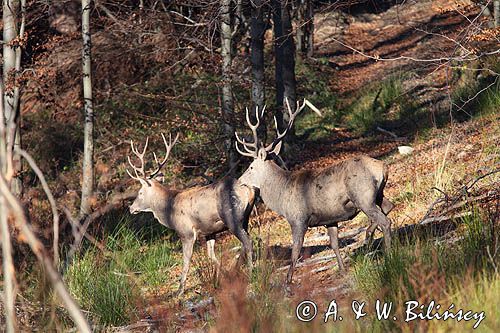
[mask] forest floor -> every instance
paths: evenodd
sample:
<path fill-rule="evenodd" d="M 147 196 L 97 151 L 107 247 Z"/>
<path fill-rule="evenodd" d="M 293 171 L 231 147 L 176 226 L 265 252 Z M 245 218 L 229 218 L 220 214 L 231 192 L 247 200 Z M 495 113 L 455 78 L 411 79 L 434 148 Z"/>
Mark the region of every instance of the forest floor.
<path fill-rule="evenodd" d="M 445 123 L 423 128 L 405 127 L 394 121 L 387 129 L 396 133 L 397 138 L 376 131 L 364 136 L 339 126 L 320 139 L 304 143 L 291 162 L 292 169 L 322 168 L 359 154 L 365 154 L 385 161 L 389 165 L 390 175 L 384 194 L 397 205 L 390 215 L 394 234 L 404 235 L 414 225 L 433 214 L 431 207 L 442 194 L 451 195 L 457 188 L 499 167 L 500 127 L 500 113 L 495 112 L 459 122 L 448 117 Z M 428 59 L 457 53 L 457 44 L 442 35 L 460 40 L 468 22 L 478 15 L 477 7 L 465 7 L 463 12 L 455 11 L 456 1 L 437 1 L 393 7 L 385 12 L 354 17 L 345 14 L 343 18 L 329 13 L 317 15 L 315 23 L 316 57 L 327 61 L 331 71 L 330 89 L 347 101 L 351 99 L 369 82 L 381 81 L 395 74 L 401 75 L 406 96 L 415 100 L 419 107 L 425 109 L 424 118 L 433 119 L 435 112 L 446 112 L 446 100 L 450 98 L 448 67 L 405 59 L 393 60 L 375 60 L 353 51 L 351 47 L 369 55 L 384 58 L 410 57 Z M 335 256 L 330 248 L 325 227 L 310 228 L 306 235 L 301 261 L 294 276 L 292 305 L 305 296 L 321 299 L 351 299 L 356 296 L 352 275 L 339 273 Z M 151 306 L 145 310 L 153 321 L 175 323 L 176 330 L 205 326 L 208 312 L 212 318 L 217 318 L 214 301 L 228 286 L 223 283 L 218 290 L 207 288 L 193 272 L 200 268 L 196 261 L 203 262 L 204 248 L 200 246 L 197 250 L 195 265 L 188 278 L 187 295 L 173 302 L 172 297 L 180 271 L 179 266 L 169 272 L 172 283 L 164 288 L 151 291 Z M 254 241 L 266 245 L 275 266 L 273 275 L 284 281 L 290 253 L 291 237 L 289 225 L 283 218 L 259 205 L 258 214 L 251 217 L 251 231 Z M 367 218 L 361 214 L 352 221 L 341 224 L 341 252 L 345 258 L 351 257 L 363 244 Z M 234 263 L 238 242 L 230 235 L 222 235 L 217 242 L 217 251 L 225 263 Z M 493 186 L 498 183 L 498 174 L 479 180 L 477 195 L 494 195 L 498 204 L 498 192 L 488 194 L 486 189 L 494 190 Z M 400 145 L 413 146 L 413 153 L 407 156 L 397 153 Z M 437 236 L 436 240 L 451 238 L 450 233 L 446 232 Z M 446 213 L 448 220 L 453 218 L 454 210 Z M 429 223 L 429 232 L 436 224 Z"/>

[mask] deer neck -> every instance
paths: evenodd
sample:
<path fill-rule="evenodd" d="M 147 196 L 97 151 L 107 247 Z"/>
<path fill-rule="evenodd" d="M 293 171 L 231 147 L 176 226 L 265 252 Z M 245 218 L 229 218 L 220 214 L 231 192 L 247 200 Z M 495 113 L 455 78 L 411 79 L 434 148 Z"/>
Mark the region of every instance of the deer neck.
<path fill-rule="evenodd" d="M 153 214 L 156 219 L 162 224 L 174 230 L 174 224 L 172 220 L 172 212 L 173 204 L 176 193 L 175 191 L 171 191 L 164 188 L 162 188 L 161 191 L 158 191 L 158 195 L 154 198 L 151 205 Z"/>
<path fill-rule="evenodd" d="M 279 214 L 283 214 L 283 206 L 284 200 L 287 200 L 286 195 L 287 197 L 288 190 L 287 189 L 290 172 L 282 169 L 277 165 L 273 162 L 268 164 L 263 180 L 260 187 L 260 195 L 263 201 L 270 209 L 275 211 L 279 213 Z"/>

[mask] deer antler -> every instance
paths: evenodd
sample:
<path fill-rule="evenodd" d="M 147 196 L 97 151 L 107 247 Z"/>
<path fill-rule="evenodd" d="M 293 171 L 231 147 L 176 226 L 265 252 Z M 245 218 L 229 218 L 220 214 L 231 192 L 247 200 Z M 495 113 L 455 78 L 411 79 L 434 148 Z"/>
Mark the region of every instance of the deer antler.
<path fill-rule="evenodd" d="M 256 158 L 259 149 L 263 146 L 257 136 L 257 132 L 260 122 L 260 118 L 262 118 L 266 107 L 264 105 L 259 116 L 258 108 L 257 106 L 255 112 L 256 120 L 256 124 L 252 124 L 250 120 L 248 107 L 246 110 L 246 120 L 253 134 L 253 142 L 248 142 L 244 139 L 240 138 L 237 132 L 235 132 L 236 138 L 236 150 L 242 155 Z M 296 117 L 305 107 L 307 105 L 316 113 L 321 116 L 320 111 L 310 102 L 305 98 L 301 104 L 298 100 L 295 111 L 292 111 L 288 99 L 285 97 L 285 102 L 289 116 L 288 124 L 282 132 L 279 131 L 278 123 L 276 117 L 274 117 L 275 125 L 277 133 L 277 137 L 269 145 L 265 147 L 267 153 L 271 152 L 283 139 L 292 127 Z M 239 144 L 243 145 L 244 151 L 240 149 Z"/>
<path fill-rule="evenodd" d="M 145 165 L 144 158 L 148 144 L 149 138 L 147 138 L 142 152 L 141 154 L 138 149 L 134 147 L 134 145 L 133 140 L 130 141 L 131 147 L 132 152 L 138 157 L 141 163 L 141 167 L 136 167 L 132 162 L 130 156 L 127 156 L 128 162 L 133 169 L 135 174 L 135 176 L 134 176 L 130 173 L 128 169 L 126 169 L 126 171 L 129 175 L 132 178 L 138 180 L 140 179 L 139 173 L 141 174 L 143 179 L 146 178 L 144 167 Z"/>
<path fill-rule="evenodd" d="M 140 167 L 135 166 L 132 162 L 130 156 L 127 156 L 128 162 L 133 169 L 135 174 L 135 177 L 127 168 L 126 170 L 129 176 L 134 179 L 138 180 L 142 180 L 151 179 L 158 173 L 165 164 L 170 154 L 172 148 L 176 143 L 179 137 L 179 133 L 178 132 L 173 141 L 170 133 L 168 143 L 164 133 L 161 134 L 164 143 L 166 147 L 166 154 L 162 161 L 160 162 L 156 154 L 153 151 L 153 155 L 156 163 L 156 168 L 148 177 L 144 171 L 145 163 L 144 159 L 146 152 L 148 146 L 149 138 L 147 138 L 142 152 L 138 152 L 140 151 L 134 145 L 133 140 L 131 140 L 131 149 L 141 163 Z"/>
<path fill-rule="evenodd" d="M 282 140 L 286 135 L 288 131 L 292 128 L 294 121 L 296 117 L 305 107 L 307 103 L 307 101 L 305 98 L 302 104 L 297 100 L 297 105 L 295 111 L 292 111 L 289 103 L 288 98 L 285 98 L 285 102 L 289 116 L 288 123 L 284 130 L 280 133 L 278 125 L 277 119 L 278 118 L 274 117 L 277 136 L 269 145 L 265 147 L 266 152 L 271 152 Z"/>
<path fill-rule="evenodd" d="M 157 168 L 150 174 L 149 178 L 152 179 L 161 169 L 165 164 L 168 159 L 169 156 L 172 148 L 176 143 L 179 137 L 179 133 L 177 133 L 173 141 L 172 140 L 172 135 L 170 132 L 169 136 L 169 140 L 168 144 L 167 141 L 163 133 L 161 135 L 166 148 L 166 154 L 163 160 L 160 163 L 155 153 L 153 151 L 153 155 L 157 164 Z"/>
<path fill-rule="evenodd" d="M 264 106 L 259 114 L 258 106 L 256 106 L 255 111 L 256 123 L 253 125 L 250 119 L 249 112 L 248 108 L 246 108 L 246 119 L 247 123 L 251 130 L 253 135 L 253 142 L 246 142 L 245 139 L 240 138 L 237 132 L 235 132 L 236 140 L 235 145 L 237 150 L 240 154 L 244 156 L 253 157 L 257 156 L 257 153 L 259 148 L 260 142 L 257 135 L 257 130 L 260 124 L 260 118 L 263 117 L 266 106 Z M 245 151 L 240 150 L 239 144 L 241 144 L 245 150 Z"/>

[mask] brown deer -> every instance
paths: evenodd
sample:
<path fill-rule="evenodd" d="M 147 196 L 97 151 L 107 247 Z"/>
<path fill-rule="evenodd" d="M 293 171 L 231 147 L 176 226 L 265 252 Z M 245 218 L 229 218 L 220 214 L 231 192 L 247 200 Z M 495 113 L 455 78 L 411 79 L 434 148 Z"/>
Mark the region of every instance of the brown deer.
<path fill-rule="evenodd" d="M 283 139 L 293 125 L 295 117 L 306 105 L 310 105 L 306 99 L 301 105 L 298 101 L 296 111 L 292 112 L 287 100 L 289 120 L 285 129 L 280 133 L 276 120 L 277 138 L 267 146 L 260 142 L 256 131 L 263 116 L 265 107 L 261 111 L 255 110 L 256 123 L 252 124 L 246 109 L 246 119 L 253 135 L 253 141 L 247 141 L 236 134 L 236 149 L 242 155 L 255 159 L 239 179 L 243 183 L 259 190 L 262 201 L 271 209 L 285 217 L 291 226 L 293 240 L 291 261 L 286 280 L 288 284 L 292 281 L 293 272 L 303 245 L 304 235 L 309 227 L 326 226 L 330 237 L 330 244 L 335 252 L 340 270 L 345 269 L 338 245 L 338 223 L 352 219 L 362 210 L 372 221 L 366 232 L 366 239 L 371 243 L 375 229 L 381 226 L 386 249 L 390 248 L 391 239 L 390 230 L 391 222 L 386 216 L 393 207 L 392 203 L 383 196 L 383 191 L 388 175 L 387 167 L 380 161 L 367 156 L 359 156 L 319 170 L 285 171 L 272 160 L 279 155 Z"/>
<path fill-rule="evenodd" d="M 254 204 L 255 194 L 254 190 L 233 178 L 225 178 L 216 183 L 201 187 L 194 187 L 183 190 L 170 189 L 154 179 L 165 164 L 178 138 L 178 133 L 173 142 L 171 134 L 168 142 L 162 133 L 163 140 L 166 147 L 166 154 L 161 163 L 154 152 L 153 154 L 156 164 L 156 169 L 147 176 L 144 170 L 145 164 L 144 158 L 148 144 L 148 138 L 141 153 L 131 140 L 131 149 L 140 161 L 140 167 L 136 167 L 132 162 L 129 155 L 128 160 L 134 171 L 135 175 L 127 170 L 128 175 L 141 183 L 141 187 L 135 200 L 129 208 L 132 215 L 141 212 L 152 212 L 155 218 L 163 225 L 174 230 L 178 235 L 182 243 L 183 257 L 183 267 L 177 296 L 183 293 L 195 241 L 200 236 L 207 238 L 207 249 L 208 255 L 215 264 L 218 273 L 220 265 L 215 255 L 214 248 L 216 234 L 229 229 L 242 243 L 242 247 L 239 262 L 246 258 L 250 270 L 252 257 L 252 241 L 247 231 L 248 219 Z"/>

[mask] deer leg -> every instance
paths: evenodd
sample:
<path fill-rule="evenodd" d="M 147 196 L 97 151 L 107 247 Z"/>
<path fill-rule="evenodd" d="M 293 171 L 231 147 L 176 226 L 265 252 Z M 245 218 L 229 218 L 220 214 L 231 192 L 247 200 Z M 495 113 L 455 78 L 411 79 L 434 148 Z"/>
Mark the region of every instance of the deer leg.
<path fill-rule="evenodd" d="M 189 269 L 190 261 L 192 256 L 194 244 L 197 236 L 193 234 L 188 237 L 181 239 L 182 243 L 183 253 L 183 267 L 181 276 L 180 285 L 178 291 L 176 292 L 176 296 L 180 296 L 184 293 L 185 285 L 186 280 Z"/>
<path fill-rule="evenodd" d="M 373 242 L 374 232 L 378 225 L 372 219 L 371 222 L 369 226 L 366 231 L 366 233 L 364 245 L 367 246 L 368 249 L 371 248 Z"/>
<path fill-rule="evenodd" d="M 389 250 L 391 246 L 391 235 L 390 231 L 391 221 L 387 217 L 381 210 L 378 206 L 373 205 L 373 206 L 365 209 L 361 208 L 364 213 L 371 219 L 372 223 L 367 230 L 367 234 L 372 228 L 373 230 L 370 236 L 370 240 L 374 239 L 373 238 L 373 232 L 377 226 L 381 227 L 384 237 L 384 245 L 386 250 Z"/>
<path fill-rule="evenodd" d="M 240 256 L 238 260 L 238 265 L 242 265 L 244 259 L 245 261 L 246 258 L 247 266 L 250 274 L 254 266 L 253 265 L 252 258 L 253 246 L 251 238 L 247 231 L 243 229 L 238 229 L 235 233 L 236 237 L 239 239 L 242 244 L 242 247 L 240 252 Z"/>
<path fill-rule="evenodd" d="M 327 228 L 330 241 L 331 248 L 333 249 L 336 255 L 338 264 L 341 271 L 344 271 L 345 267 L 340 252 L 339 248 L 338 235 L 338 223 L 336 223 L 332 226 Z"/>
<path fill-rule="evenodd" d="M 215 254 L 215 248 L 214 250 L 215 243 L 215 239 L 213 238 L 211 238 L 207 240 L 207 252 L 209 257 L 213 262 L 215 266 L 216 270 L 216 276 L 218 279 L 220 268 L 220 263 L 217 258 Z"/>
<path fill-rule="evenodd" d="M 289 284 L 292 282 L 293 275 L 295 267 L 298 261 L 301 250 L 302 250 L 305 233 L 308 228 L 304 224 L 300 223 L 296 226 L 292 225 L 292 236 L 293 240 L 292 247 L 291 261 L 289 269 L 287 274 L 286 283 Z"/>
<path fill-rule="evenodd" d="M 373 221 L 372 222 L 366 231 L 365 243 L 364 244 L 369 248 L 370 248 L 373 242 L 374 233 L 378 225 L 378 224 Z M 377 204 L 380 208 L 382 211 L 384 215 L 386 215 L 394 208 L 394 204 L 383 196 L 381 200 L 377 199 Z M 385 238 L 385 234 L 384 232 L 384 236 Z"/>
<path fill-rule="evenodd" d="M 389 200 L 384 197 L 381 202 L 380 207 L 382 211 L 385 215 L 389 214 L 389 212 L 393 209 L 395 205 Z"/>

